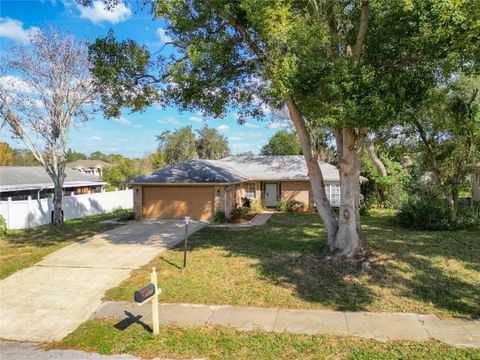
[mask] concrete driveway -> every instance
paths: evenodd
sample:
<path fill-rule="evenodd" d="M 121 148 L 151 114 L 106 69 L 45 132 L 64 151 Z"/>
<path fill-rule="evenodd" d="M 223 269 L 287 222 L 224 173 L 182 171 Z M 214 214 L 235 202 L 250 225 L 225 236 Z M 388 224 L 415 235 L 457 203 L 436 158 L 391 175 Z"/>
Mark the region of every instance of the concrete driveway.
<path fill-rule="evenodd" d="M 31 341 L 42 342 L 60 340 L 74 330 L 92 315 L 100 305 L 105 291 L 119 284 L 123 280 L 129 277 L 131 271 L 141 267 L 149 262 L 160 252 L 178 243 L 183 240 L 185 230 L 183 221 L 168 220 L 150 220 L 152 221 L 133 222 L 66 247 L 48 255 L 41 261 L 33 266 L 13 274 L 0 282 L 0 338 L 8 340 Z M 203 227 L 204 223 L 193 221 L 189 227 L 189 233 L 193 233 Z"/>

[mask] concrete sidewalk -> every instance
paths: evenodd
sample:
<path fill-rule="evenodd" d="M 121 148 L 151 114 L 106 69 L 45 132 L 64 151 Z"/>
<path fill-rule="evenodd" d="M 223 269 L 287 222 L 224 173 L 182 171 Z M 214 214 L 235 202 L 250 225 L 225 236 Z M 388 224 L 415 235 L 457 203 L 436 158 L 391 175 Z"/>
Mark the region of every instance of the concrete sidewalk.
<path fill-rule="evenodd" d="M 395 340 L 426 341 L 433 339 L 458 347 L 480 347 L 480 320 L 471 320 L 451 318 L 442 318 L 432 315 L 424 315 L 408 313 L 390 313 L 348 312 L 321 310 L 304 310 L 206 305 L 184 304 L 160 304 L 159 309 L 160 324 L 195 325 L 215 325 L 231 327 L 241 330 L 252 330 L 256 329 L 272 332 L 286 332 L 302 334 L 313 334 L 320 333 L 343 336 L 354 336 L 382 341 Z M 104 302 L 95 314 L 93 318 L 112 318 L 120 320 L 129 318 L 133 321 L 140 321 L 151 324 L 151 306 L 147 305 L 140 307 L 134 303 L 122 302 Z"/>
<path fill-rule="evenodd" d="M 43 260 L 31 267 L 18 271 L 0 282 L 0 339 L 10 340 L 43 342 L 61 339 L 74 330 L 94 313 L 101 304 L 101 300 L 106 290 L 119 285 L 121 281 L 129 277 L 131 271 L 141 267 L 151 261 L 159 252 L 173 246 L 183 240 L 185 231 L 183 221 L 153 221 L 133 222 L 63 248 L 46 256 Z M 193 222 L 188 230 L 192 233 L 203 227 L 205 223 Z"/>
<path fill-rule="evenodd" d="M 252 220 L 247 223 L 241 224 L 242 223 L 236 224 L 227 223 L 225 224 L 210 224 L 209 227 L 220 228 L 247 228 L 264 225 L 270 218 L 273 214 L 273 212 L 264 212 L 256 215 Z"/>

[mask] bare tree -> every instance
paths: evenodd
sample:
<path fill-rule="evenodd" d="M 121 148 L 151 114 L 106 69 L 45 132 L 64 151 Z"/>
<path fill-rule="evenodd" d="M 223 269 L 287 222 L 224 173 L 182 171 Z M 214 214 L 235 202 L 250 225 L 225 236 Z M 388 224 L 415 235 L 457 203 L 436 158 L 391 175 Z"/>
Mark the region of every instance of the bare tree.
<path fill-rule="evenodd" d="M 88 59 L 88 50 L 86 44 L 77 42 L 72 35 L 62 35 L 55 27 L 35 33 L 31 39 L 31 45 L 11 49 L 6 57 L 2 59 L 2 68 L 9 73 L 1 78 L 0 89 L 0 115 L 3 125 L 8 124 L 14 137 L 20 139 L 44 167 L 54 184 L 53 210 L 53 224 L 63 223 L 62 208 L 63 185 L 65 176 L 66 147 L 71 128 L 89 119 L 95 98 L 95 91 L 90 76 L 90 65 Z"/>

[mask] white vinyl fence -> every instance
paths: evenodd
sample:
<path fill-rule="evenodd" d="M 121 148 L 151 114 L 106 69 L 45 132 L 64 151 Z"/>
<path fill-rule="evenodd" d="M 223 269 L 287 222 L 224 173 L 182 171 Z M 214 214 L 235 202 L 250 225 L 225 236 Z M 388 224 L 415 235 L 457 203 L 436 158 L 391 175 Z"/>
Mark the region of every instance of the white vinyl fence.
<path fill-rule="evenodd" d="M 63 198 L 64 219 L 67 220 L 79 218 L 92 215 L 101 214 L 121 209 L 128 209 L 133 207 L 133 189 L 115 191 L 67 196 Z M 8 229 L 21 229 L 46 224 L 51 222 L 51 212 L 53 211 L 52 198 L 44 198 L 42 199 L 34 199 L 15 201 L 0 201 L 0 214 L 6 221 Z"/>

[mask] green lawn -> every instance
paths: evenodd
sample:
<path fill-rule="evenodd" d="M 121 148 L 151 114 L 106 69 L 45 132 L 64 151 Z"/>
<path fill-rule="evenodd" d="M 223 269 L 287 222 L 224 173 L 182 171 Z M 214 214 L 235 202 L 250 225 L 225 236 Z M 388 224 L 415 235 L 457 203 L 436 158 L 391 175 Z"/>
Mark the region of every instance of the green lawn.
<path fill-rule="evenodd" d="M 283 333 L 249 332 L 241 332 L 226 328 L 212 327 L 184 327 L 162 326 L 158 337 L 149 332 L 140 324 L 134 324 L 123 330 L 118 329 L 112 321 L 87 321 L 61 342 L 50 344 L 50 348 L 78 349 L 106 354 L 129 353 L 147 359 L 158 356 L 178 359 L 193 358 L 226 359 L 382 359 L 479 359 L 480 349 L 458 349 L 436 342 L 419 343 L 405 342 L 392 342 L 384 343 L 350 337 L 335 337 L 323 335 L 296 335 Z"/>
<path fill-rule="evenodd" d="M 101 223 L 101 221 L 115 217 L 128 217 L 129 211 L 117 211 L 117 212 L 87 217 L 79 219 L 66 221 L 64 224 L 58 226 L 46 225 L 20 230 L 9 230 L 6 235 L 0 235 L 0 280 L 17 271 L 30 266 L 39 261 L 46 255 L 65 246 L 93 235 L 113 228 L 123 224 L 121 223 Z"/>
<path fill-rule="evenodd" d="M 298 308 L 320 308 L 340 310 L 431 313 L 446 316 L 480 316 L 480 229 L 451 232 L 447 231 L 439 232 L 410 231 L 401 228 L 393 222 L 392 211 L 375 211 L 371 216 L 363 218 L 364 234 L 368 240 L 372 261 L 371 266 L 359 274 L 356 261 L 340 264 L 337 260 L 320 255 L 326 234 L 317 214 L 275 214 L 264 227 L 238 229 L 216 228 L 205 228 L 189 238 L 188 270 L 184 271 L 180 269 L 183 259 L 182 246 L 162 253 L 146 267 L 133 272 L 131 277 L 119 286 L 108 291 L 105 297 L 109 300 L 133 300 L 133 294 L 136 289 L 149 282 L 149 270 L 154 265 L 157 269 L 162 293 L 160 301 L 171 303 L 229 304 L 243 306 Z"/>

